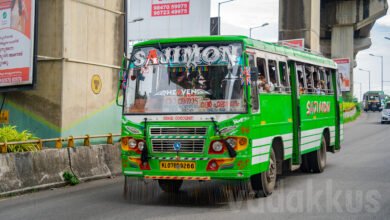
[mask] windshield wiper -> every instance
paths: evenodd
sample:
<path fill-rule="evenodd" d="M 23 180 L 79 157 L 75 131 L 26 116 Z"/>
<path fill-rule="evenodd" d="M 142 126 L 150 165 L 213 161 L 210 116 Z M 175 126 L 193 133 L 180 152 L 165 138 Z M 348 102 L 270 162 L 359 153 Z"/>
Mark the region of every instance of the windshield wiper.
<path fill-rule="evenodd" d="M 215 132 L 219 135 L 220 138 L 223 143 L 227 148 L 229 155 L 231 158 L 235 158 L 237 155 L 237 153 L 231 145 L 224 139 L 218 126 L 216 122 L 213 117 L 211 117 L 211 121 L 212 121 Z"/>

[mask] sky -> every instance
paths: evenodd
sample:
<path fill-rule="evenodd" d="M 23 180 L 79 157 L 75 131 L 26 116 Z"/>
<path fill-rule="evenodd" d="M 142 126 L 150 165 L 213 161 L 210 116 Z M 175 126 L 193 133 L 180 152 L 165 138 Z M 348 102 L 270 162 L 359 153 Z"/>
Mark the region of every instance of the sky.
<path fill-rule="evenodd" d="M 278 38 L 279 0 L 235 0 L 221 5 L 221 18 L 222 16 L 221 34 L 226 35 L 249 35 L 249 28 L 261 25 L 265 23 L 269 23 L 269 25 L 252 31 L 252 38 L 273 42 L 277 42 Z M 369 89 L 368 82 L 368 73 L 358 70 L 359 68 L 371 71 L 371 90 L 381 90 L 381 62 L 380 58 L 373 57 L 369 55 L 371 53 L 376 55 L 383 56 L 384 70 L 384 81 L 389 81 L 384 83 L 384 89 L 386 93 L 390 95 L 390 41 L 383 37 L 390 37 L 390 9 L 386 15 L 377 21 L 371 32 L 372 45 L 369 49 L 359 52 L 356 58 L 357 62 L 357 66 L 354 70 L 355 82 L 355 96 L 360 98 L 360 84 L 363 93 Z M 222 2 L 226 0 L 211 0 L 211 16 L 216 17 L 218 13 L 218 2 Z"/>

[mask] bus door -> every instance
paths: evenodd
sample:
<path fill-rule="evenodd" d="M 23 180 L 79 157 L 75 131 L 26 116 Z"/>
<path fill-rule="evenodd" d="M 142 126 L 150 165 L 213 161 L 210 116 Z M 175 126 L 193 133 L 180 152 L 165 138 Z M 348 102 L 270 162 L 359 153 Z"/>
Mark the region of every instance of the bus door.
<path fill-rule="evenodd" d="M 301 125 L 300 104 L 300 95 L 304 90 L 305 86 L 304 86 L 306 82 L 304 72 L 304 66 L 293 61 L 289 61 L 290 72 L 291 90 L 292 107 L 293 131 L 293 139 L 292 162 L 293 165 L 301 165 Z"/>

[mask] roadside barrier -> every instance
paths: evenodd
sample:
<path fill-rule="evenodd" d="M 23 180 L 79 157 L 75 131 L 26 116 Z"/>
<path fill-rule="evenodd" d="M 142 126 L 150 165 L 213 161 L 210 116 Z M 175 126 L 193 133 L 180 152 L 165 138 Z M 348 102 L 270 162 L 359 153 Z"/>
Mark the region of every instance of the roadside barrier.
<path fill-rule="evenodd" d="M 63 143 L 66 142 L 68 148 L 72 148 L 75 147 L 75 140 L 83 140 L 83 146 L 91 147 L 90 140 L 93 139 L 97 139 L 106 138 L 106 143 L 112 145 L 113 143 L 113 138 L 116 137 L 120 137 L 120 134 L 116 134 L 108 133 L 110 134 L 102 135 L 95 135 L 75 136 L 77 137 L 70 136 L 66 138 L 61 138 L 41 139 L 24 141 L 10 142 L 1 142 L 0 145 L 0 153 L 7 153 L 7 146 L 10 145 L 32 144 L 37 144 L 40 151 L 41 150 L 43 149 L 43 144 L 46 143 L 51 143 L 49 142 L 55 143 L 55 147 L 60 150 L 63 146 Z"/>
<path fill-rule="evenodd" d="M 88 146 L 66 147 L 60 149 L 52 148 L 47 148 L 37 151 L 10 153 L 0 154 L 0 197 L 32 191 L 40 189 L 44 189 L 62 186 L 67 183 L 62 175 L 66 172 L 72 173 L 81 181 L 113 177 L 121 174 L 121 146 L 118 142 L 114 144 L 105 144 Z"/>

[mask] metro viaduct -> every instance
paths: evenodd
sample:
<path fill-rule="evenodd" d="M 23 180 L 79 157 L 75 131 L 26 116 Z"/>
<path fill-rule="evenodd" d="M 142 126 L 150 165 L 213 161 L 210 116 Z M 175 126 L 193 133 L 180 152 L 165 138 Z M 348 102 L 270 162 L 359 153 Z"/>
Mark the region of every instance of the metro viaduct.
<path fill-rule="evenodd" d="M 279 0 L 280 5 L 279 10 L 279 40 L 296 39 L 301 38 L 305 38 L 305 47 L 317 52 L 321 52 L 324 56 L 332 58 L 348 58 L 353 62 L 351 66 L 351 77 L 350 81 L 353 82 L 353 77 L 352 70 L 356 65 L 355 57 L 359 51 L 367 49 L 371 46 L 370 32 L 376 20 L 387 14 L 388 6 L 387 0 Z M 353 91 L 353 83 L 351 83 L 351 91 Z"/>

